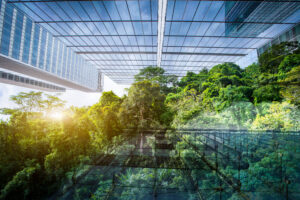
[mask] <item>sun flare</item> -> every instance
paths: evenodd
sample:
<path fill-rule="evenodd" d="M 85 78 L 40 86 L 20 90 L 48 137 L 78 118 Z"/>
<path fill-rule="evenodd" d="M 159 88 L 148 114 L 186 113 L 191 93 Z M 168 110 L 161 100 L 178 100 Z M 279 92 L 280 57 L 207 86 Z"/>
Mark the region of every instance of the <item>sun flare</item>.
<path fill-rule="evenodd" d="M 57 112 L 52 112 L 49 114 L 50 118 L 54 119 L 55 120 L 61 120 L 63 117 L 63 113 L 62 112 L 56 111 Z"/>

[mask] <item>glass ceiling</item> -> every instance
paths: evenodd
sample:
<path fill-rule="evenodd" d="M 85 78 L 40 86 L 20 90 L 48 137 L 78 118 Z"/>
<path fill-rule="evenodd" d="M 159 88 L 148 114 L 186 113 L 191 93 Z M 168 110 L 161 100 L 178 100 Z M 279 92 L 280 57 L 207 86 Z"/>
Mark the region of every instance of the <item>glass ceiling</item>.
<path fill-rule="evenodd" d="M 116 82 L 122 84 L 127 84 L 133 82 L 133 75 L 143 68 L 152 65 L 158 65 L 165 69 L 167 73 L 183 76 L 188 71 L 197 72 L 204 68 L 210 68 L 217 64 L 225 62 L 236 62 L 244 56 L 254 51 L 274 37 L 296 25 L 300 20 L 300 2 L 284 0 L 263 1 L 209 1 L 187 0 L 119 0 L 87 1 L 15 0 L 8 0 L 26 13 L 35 21 L 43 26 L 64 42 L 76 52 L 95 65 L 106 75 Z"/>

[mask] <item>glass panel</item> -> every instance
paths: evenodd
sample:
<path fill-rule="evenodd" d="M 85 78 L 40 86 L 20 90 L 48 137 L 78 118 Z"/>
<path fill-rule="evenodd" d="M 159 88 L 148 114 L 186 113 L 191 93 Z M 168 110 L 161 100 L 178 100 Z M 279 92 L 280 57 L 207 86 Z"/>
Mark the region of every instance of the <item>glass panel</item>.
<path fill-rule="evenodd" d="M 22 61 L 26 63 L 28 63 L 29 57 L 30 46 L 31 42 L 32 26 L 32 21 L 30 19 L 26 18 L 26 22 L 25 35 L 24 39 L 23 52 Z"/>
<path fill-rule="evenodd" d="M 3 26 L 1 42 L 1 53 L 5 55 L 8 55 L 9 51 L 10 39 L 11 31 L 12 21 L 13 13 L 13 9 L 12 5 L 8 4 L 6 4 L 4 16 Z"/>
<path fill-rule="evenodd" d="M 39 60 L 39 64 L 38 64 L 40 69 L 44 69 L 44 60 L 45 56 L 46 42 L 47 33 L 45 29 L 42 29 L 42 32 L 40 48 Z"/>
<path fill-rule="evenodd" d="M 24 16 L 21 12 L 17 12 L 15 27 L 15 31 L 14 35 L 13 44 L 12 57 L 16 59 L 19 59 L 20 52 L 21 40 L 23 25 L 23 20 Z"/>
<path fill-rule="evenodd" d="M 38 47 L 40 39 L 39 37 L 40 33 L 40 26 L 36 24 L 35 23 L 34 31 L 33 35 L 34 33 L 33 41 L 32 54 L 31 65 L 35 66 L 36 68 L 37 63 Z"/>

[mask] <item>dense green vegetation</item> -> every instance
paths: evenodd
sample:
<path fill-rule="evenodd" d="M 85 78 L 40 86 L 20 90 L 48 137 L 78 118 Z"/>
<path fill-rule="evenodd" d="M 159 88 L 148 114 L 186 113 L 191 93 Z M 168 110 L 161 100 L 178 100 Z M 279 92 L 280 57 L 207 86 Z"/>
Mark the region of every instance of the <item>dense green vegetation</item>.
<path fill-rule="evenodd" d="M 2 108 L 2 113 L 10 116 L 9 121 L 0 121 L 0 199 L 39 199 L 48 197 L 63 186 L 76 184 L 77 179 L 88 168 L 88 164 L 94 163 L 102 155 L 108 152 L 124 151 L 122 144 L 135 136 L 143 135 L 142 129 L 187 128 L 204 128 L 292 131 L 300 131 L 300 114 L 299 110 L 300 102 L 300 56 L 299 44 L 293 43 L 282 43 L 272 47 L 259 57 L 259 63 L 255 63 L 243 69 L 233 63 L 227 63 L 216 65 L 211 70 L 204 69 L 198 73 L 189 72 L 179 80 L 174 76 L 166 75 L 163 69 L 158 67 L 147 67 L 135 76 L 136 82 L 130 87 L 126 96 L 119 97 L 112 92 L 103 92 L 99 102 L 90 107 L 74 108 L 65 108 L 64 103 L 58 97 L 37 92 L 22 93 L 10 98 L 19 106 L 15 109 Z M 262 170 L 259 165 L 270 165 L 276 153 L 269 149 L 270 154 L 265 157 L 260 151 L 251 161 L 250 170 Z M 166 177 L 172 177 L 170 183 L 179 187 L 185 182 L 177 171 L 162 170 L 159 175 L 162 183 Z M 148 171 L 145 169 L 132 175 L 126 173 L 122 179 L 126 182 L 129 176 L 142 182 Z M 56 113 L 63 112 L 63 118 L 53 117 Z M 227 173 L 234 173 L 235 169 L 226 168 Z M 255 188 L 257 183 L 250 184 L 248 189 Z M 176 148 L 187 145 L 183 142 L 178 144 Z M 141 137 L 140 144 L 148 142 Z M 191 151 L 186 150 L 184 154 L 188 155 Z M 211 180 L 216 174 L 211 174 Z M 293 171 L 288 173 L 297 173 Z"/>

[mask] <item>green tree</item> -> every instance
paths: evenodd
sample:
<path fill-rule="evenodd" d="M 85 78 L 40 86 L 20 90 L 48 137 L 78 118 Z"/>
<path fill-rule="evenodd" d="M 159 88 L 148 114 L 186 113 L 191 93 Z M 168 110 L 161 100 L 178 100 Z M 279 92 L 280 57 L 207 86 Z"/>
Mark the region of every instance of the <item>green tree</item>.
<path fill-rule="evenodd" d="M 253 93 L 254 103 L 257 104 L 263 102 L 269 102 L 276 101 L 280 101 L 282 98 L 280 94 L 280 87 L 277 85 L 267 85 L 265 86 L 259 87 L 259 88 L 254 90 Z"/>
<path fill-rule="evenodd" d="M 91 107 L 89 111 L 89 113 L 93 122 L 96 127 L 96 128 L 103 136 L 105 138 L 110 141 L 115 136 L 119 135 L 122 129 L 119 117 L 118 116 L 119 111 L 122 101 L 122 99 L 116 95 L 111 91 L 109 92 L 103 92 L 99 102 Z"/>
<path fill-rule="evenodd" d="M 257 130 L 267 130 L 288 131 L 292 131 L 299 130 L 300 126 L 299 121 L 294 119 L 298 119 L 300 118 L 300 114 L 299 109 L 295 106 L 286 102 L 281 103 L 277 102 L 273 102 L 270 107 L 266 115 L 257 115 L 252 125 L 252 129 Z"/>
<path fill-rule="evenodd" d="M 162 92 L 166 94 L 173 91 L 176 87 L 177 85 L 177 77 L 174 75 L 166 75 L 164 69 L 159 67 L 150 66 L 140 70 L 140 72 L 136 75 L 135 76 L 135 81 L 137 82 L 147 80 L 153 83 L 155 83 L 159 85 Z"/>
<path fill-rule="evenodd" d="M 299 80 L 300 74 L 300 66 L 296 67 L 294 67 L 291 71 L 286 74 L 286 78 L 280 81 L 279 82 L 280 85 L 284 85 L 283 86 L 280 92 L 283 97 L 289 102 L 298 106 L 300 105 L 300 78 Z"/>
<path fill-rule="evenodd" d="M 260 70 L 261 72 L 274 73 L 272 74 L 278 73 L 278 69 L 280 64 L 284 59 L 287 55 L 300 53 L 299 52 L 300 50 L 298 42 L 282 42 L 282 43 L 274 45 L 273 45 L 267 50 L 262 54 L 259 57 Z"/>
<path fill-rule="evenodd" d="M 286 73 L 287 73 L 292 70 L 291 69 L 295 67 L 300 66 L 300 54 L 294 54 L 286 56 L 280 64 L 279 66 L 279 70 L 278 74 L 280 78 L 281 79 L 286 78 Z"/>
<path fill-rule="evenodd" d="M 128 93 L 128 97 L 123 101 L 120 112 L 120 116 L 123 124 L 126 128 L 132 128 L 136 130 L 141 133 L 141 139 L 140 144 L 142 148 L 144 142 L 143 133 L 142 129 L 145 129 L 153 127 L 156 128 L 160 127 L 164 122 L 169 121 L 169 115 L 165 114 L 167 110 L 164 104 L 165 99 L 165 95 L 161 93 L 160 86 L 149 81 L 140 81 L 142 82 L 137 82 L 132 85 L 129 89 Z"/>

